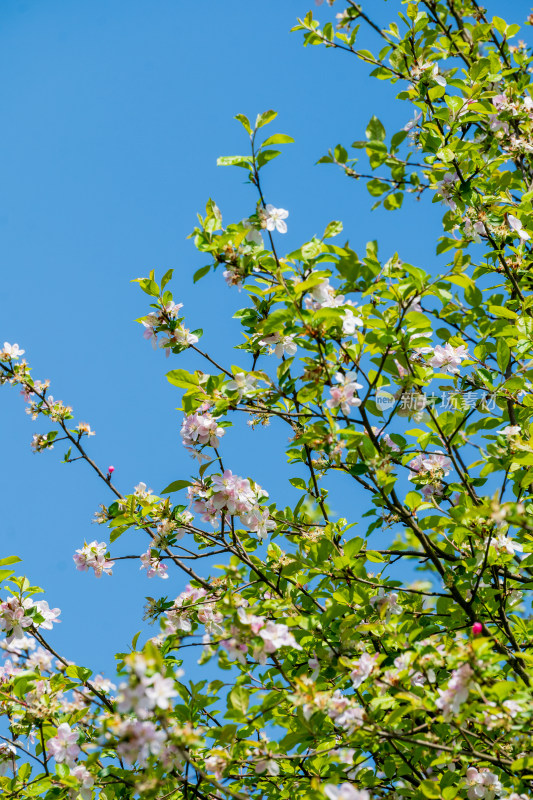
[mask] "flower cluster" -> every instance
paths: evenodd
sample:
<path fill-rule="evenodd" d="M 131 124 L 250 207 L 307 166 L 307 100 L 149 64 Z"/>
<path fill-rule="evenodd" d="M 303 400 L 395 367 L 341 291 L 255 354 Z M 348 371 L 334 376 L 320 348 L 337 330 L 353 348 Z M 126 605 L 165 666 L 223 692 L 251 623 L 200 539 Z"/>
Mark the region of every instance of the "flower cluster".
<path fill-rule="evenodd" d="M 274 353 L 280 360 L 285 355 L 291 357 L 295 355 L 297 351 L 297 346 L 292 335 L 284 335 L 280 333 L 273 333 L 260 340 L 260 344 L 269 347 L 270 353 Z"/>
<path fill-rule="evenodd" d="M 253 647 L 253 658 L 261 664 L 265 664 L 268 656 L 276 652 L 282 647 L 288 647 L 298 650 L 302 649 L 285 623 L 277 623 L 264 617 L 248 613 L 242 606 L 238 611 L 238 624 L 232 624 L 230 628 L 231 637 L 222 641 L 221 645 L 225 650 L 231 660 L 235 660 L 245 665 L 249 646 Z M 261 641 L 257 642 L 258 637 Z"/>
<path fill-rule="evenodd" d="M 487 768 L 478 769 L 474 767 L 467 768 L 466 776 L 468 788 L 468 796 L 469 800 L 479 800 L 479 798 L 484 798 L 484 800 L 494 800 L 494 798 L 502 794 L 503 788 L 498 776 L 492 772 Z"/>
<path fill-rule="evenodd" d="M 59 763 L 65 763 L 68 767 L 73 767 L 76 759 L 80 752 L 80 748 L 77 743 L 78 741 L 78 735 L 77 731 L 72 729 L 68 723 L 61 723 L 58 727 L 55 737 L 48 740 L 47 745 L 48 753 Z"/>
<path fill-rule="evenodd" d="M 0 351 L 0 361 L 9 362 L 17 359 L 25 353 L 25 351 L 20 349 L 19 345 L 15 343 L 12 345 L 5 341 L 3 347 Z"/>
<path fill-rule="evenodd" d="M 260 503 L 268 499 L 268 493 L 257 484 L 252 484 L 249 480 L 233 474 L 230 470 L 226 470 L 222 475 L 213 475 L 210 479 L 210 485 L 201 487 L 195 486 L 189 488 L 189 493 L 194 499 L 193 510 L 201 515 L 202 520 L 209 522 L 215 527 L 224 519 L 234 516 L 238 516 L 242 524 L 261 538 L 265 538 L 270 530 L 275 529 L 275 523 L 270 517 L 267 509 L 262 509 Z"/>
<path fill-rule="evenodd" d="M 452 468 L 452 460 L 441 451 L 437 451 L 429 454 L 419 454 L 409 464 L 410 471 L 409 476 L 410 480 L 422 486 L 422 492 L 426 498 L 441 495 L 443 486 L 442 479 L 448 475 Z"/>
<path fill-rule="evenodd" d="M 177 631 L 190 632 L 192 627 L 193 618 L 204 625 L 207 633 L 220 634 L 223 630 L 221 624 L 224 616 L 216 609 L 216 598 L 207 599 L 207 592 L 204 588 L 188 585 L 184 591 L 175 599 L 173 605 L 166 613 L 162 626 L 164 635 L 176 633 Z"/>
<path fill-rule="evenodd" d="M 438 689 L 439 696 L 436 702 L 436 706 L 442 711 L 445 719 L 448 720 L 459 714 L 462 705 L 467 701 L 474 672 L 468 663 L 465 663 L 453 671 L 446 689 Z"/>
<path fill-rule="evenodd" d="M 33 627 L 51 630 L 54 623 L 59 622 L 58 618 L 61 612 L 59 608 L 50 609 L 47 601 L 36 601 L 29 597 L 19 598 L 12 595 L 0 603 L 0 629 L 6 633 L 8 643 L 23 637 L 26 629 Z"/>
<path fill-rule="evenodd" d="M 466 347 L 462 345 L 455 348 L 448 343 L 443 346 L 439 345 L 435 346 L 434 354 L 429 363 L 434 369 L 442 372 L 454 374 L 458 373 L 462 361 L 469 356 Z"/>
<path fill-rule="evenodd" d="M 355 380 L 356 374 L 352 372 L 344 373 L 338 371 L 335 375 L 336 386 L 330 387 L 330 398 L 326 401 L 326 405 L 331 409 L 340 408 L 343 414 L 349 414 L 352 407 L 357 407 L 361 405 L 361 401 L 357 394 L 357 390 L 362 389 L 362 385 Z"/>
<path fill-rule="evenodd" d="M 85 542 L 83 548 L 76 550 L 73 559 L 76 565 L 77 570 L 82 571 L 87 571 L 92 568 L 97 578 L 101 577 L 104 572 L 110 576 L 112 573 L 112 568 L 115 563 L 108 558 L 107 544 L 104 542 L 98 542 L 95 540 L 89 544 Z"/>
<path fill-rule="evenodd" d="M 133 713 L 140 719 L 148 719 L 156 709 L 165 710 L 169 708 L 172 698 L 177 696 L 174 677 L 165 677 L 157 671 L 151 671 L 145 658 L 140 654 L 136 654 L 128 660 L 132 666 L 129 682 L 120 683 L 116 700 L 117 708 L 120 713 Z M 181 677 L 181 671 L 175 677 Z"/>
<path fill-rule="evenodd" d="M 167 579 L 169 577 L 168 572 L 168 567 L 162 562 L 157 550 L 149 549 L 139 557 L 142 561 L 140 569 L 144 569 L 147 570 L 147 577 L 150 578 L 157 576 L 163 579 Z"/>
<path fill-rule="evenodd" d="M 159 307 L 157 311 L 152 312 L 140 320 L 145 329 L 143 334 L 145 339 L 150 340 L 154 349 L 156 349 L 159 334 L 164 335 L 159 341 L 159 347 L 165 349 L 167 358 L 175 348 L 182 349 L 198 343 L 198 335 L 184 327 L 182 323 L 184 317 L 179 317 L 179 312 L 183 305 L 169 301 Z"/>
<path fill-rule="evenodd" d="M 185 417 L 182 424 L 181 430 L 181 434 L 183 445 L 194 454 L 194 448 L 200 445 L 207 445 L 215 448 L 219 446 L 220 440 L 224 435 L 224 428 L 219 425 L 217 421 L 211 414 L 205 410 L 202 412 L 198 411 Z"/>

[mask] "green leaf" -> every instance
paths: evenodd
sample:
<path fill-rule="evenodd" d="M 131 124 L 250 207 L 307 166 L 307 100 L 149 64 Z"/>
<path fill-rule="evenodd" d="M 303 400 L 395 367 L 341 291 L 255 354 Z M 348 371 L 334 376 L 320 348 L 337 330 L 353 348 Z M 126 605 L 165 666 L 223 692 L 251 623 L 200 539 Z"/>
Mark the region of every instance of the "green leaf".
<path fill-rule="evenodd" d="M 442 147 L 437 152 L 437 157 L 446 163 L 452 162 L 454 160 L 455 156 L 454 152 L 448 147 Z"/>
<path fill-rule="evenodd" d="M 91 670 L 87 668 L 74 665 L 69 665 L 65 670 L 66 675 L 69 677 L 78 679 L 83 682 L 87 681 L 92 674 Z"/>
<path fill-rule="evenodd" d="M 497 356 L 497 362 L 500 369 L 504 374 L 510 358 L 510 349 L 507 343 L 503 337 L 499 337 L 496 344 Z"/>
<path fill-rule="evenodd" d="M 236 114 L 235 119 L 239 121 L 245 129 L 247 133 L 251 135 L 252 131 L 250 123 L 247 117 L 243 114 Z"/>
<path fill-rule="evenodd" d="M 293 479 L 289 479 L 289 483 L 296 488 L 300 489 L 304 491 L 308 491 L 308 488 L 306 483 L 303 479 L 299 478 L 291 478 Z"/>
<path fill-rule="evenodd" d="M 478 307 L 481 305 L 483 298 L 482 292 L 474 285 L 476 284 L 471 283 L 464 289 L 464 293 L 465 299 L 472 307 Z"/>
<path fill-rule="evenodd" d="M 364 544 L 364 540 L 360 537 L 356 537 L 350 540 L 344 545 L 343 549 L 344 553 L 348 558 L 352 558 L 360 552 Z"/>
<path fill-rule="evenodd" d="M 17 556 L 11 556 L 0 559 L 0 566 L 6 566 L 17 563 L 21 562 L 22 559 Z"/>
<path fill-rule="evenodd" d="M 379 119 L 374 115 L 370 120 L 365 131 L 366 136 L 368 140 L 373 140 L 383 142 L 385 139 L 386 133 L 385 128 Z"/>
<path fill-rule="evenodd" d="M 167 494 L 179 491 L 187 487 L 192 485 L 190 481 L 182 480 L 177 480 L 168 485 L 165 489 L 162 490 L 161 494 Z"/>
<path fill-rule="evenodd" d="M 348 159 L 348 154 L 346 150 L 343 146 L 339 144 L 334 148 L 334 154 L 335 160 L 341 164 L 345 164 Z"/>
<path fill-rule="evenodd" d="M 343 229 L 343 224 L 339 221 L 331 221 L 327 226 L 323 235 L 323 239 L 330 238 L 334 237 L 341 233 Z"/>
<path fill-rule="evenodd" d="M 533 756 L 524 756 L 514 761 L 510 766 L 513 771 L 520 771 L 527 770 L 529 773 L 533 768 Z"/>
<path fill-rule="evenodd" d="M 272 160 L 281 155 L 281 151 L 277 150 L 261 150 L 258 154 L 256 160 L 257 166 L 259 170 L 267 163 Z"/>
<path fill-rule="evenodd" d="M 192 388 L 197 388 L 199 384 L 196 376 L 182 369 L 176 369 L 169 372 L 166 376 L 168 381 L 172 384 L 181 388 L 191 389 Z"/>
<path fill-rule="evenodd" d="M 195 272 L 193 276 L 193 283 L 197 282 L 203 277 L 210 272 L 210 265 L 206 265 Z"/>
<path fill-rule="evenodd" d="M 269 110 L 257 116 L 255 128 L 258 129 L 269 123 L 274 120 L 277 116 L 277 112 L 273 110 Z"/>
<path fill-rule="evenodd" d="M 441 794 L 439 786 L 435 781 L 429 780 L 423 780 L 419 787 L 425 797 L 432 798 L 440 798 Z"/>
<path fill-rule="evenodd" d="M 253 169 L 251 156 L 222 156 L 217 159 L 217 166 L 236 166 L 245 168 L 249 170 Z"/>
<path fill-rule="evenodd" d="M 278 144 L 294 143 L 295 140 L 290 136 L 285 134 L 275 134 L 263 141 L 262 147 Z"/>
<path fill-rule="evenodd" d="M 242 686 L 235 686 L 230 692 L 228 696 L 228 705 L 232 708 L 245 715 L 248 708 L 249 698 L 249 692 Z"/>
<path fill-rule="evenodd" d="M 495 316 L 514 320 L 518 318 L 517 314 L 504 306 L 500 306 L 490 305 L 488 308 L 489 312 Z"/>
<path fill-rule="evenodd" d="M 392 136 L 391 141 L 391 150 L 392 152 L 396 151 L 402 142 L 404 141 L 408 134 L 407 131 L 401 130 Z"/>
<path fill-rule="evenodd" d="M 168 283 L 172 278 L 173 274 L 173 269 L 169 269 L 164 275 L 161 281 L 161 290 L 163 290 Z"/>

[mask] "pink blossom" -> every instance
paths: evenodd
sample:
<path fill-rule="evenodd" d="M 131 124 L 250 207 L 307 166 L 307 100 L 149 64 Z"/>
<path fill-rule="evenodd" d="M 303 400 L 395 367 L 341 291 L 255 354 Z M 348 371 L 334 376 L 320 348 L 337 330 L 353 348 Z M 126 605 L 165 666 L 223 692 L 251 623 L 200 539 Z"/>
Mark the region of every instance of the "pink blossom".
<path fill-rule="evenodd" d="M 499 553 L 505 553 L 514 556 L 515 552 L 523 552 L 523 547 L 520 543 L 516 542 L 511 538 L 502 533 L 501 533 L 491 541 L 491 546 Z"/>
<path fill-rule="evenodd" d="M 326 405 L 331 409 L 339 407 L 344 414 L 349 414 L 351 407 L 357 407 L 361 404 L 361 400 L 357 397 L 356 393 L 358 389 L 363 389 L 362 385 L 355 381 L 356 375 L 352 372 L 345 373 L 337 372 L 335 376 L 335 380 L 339 386 L 330 387 L 330 398 L 326 401 Z"/>
<path fill-rule="evenodd" d="M 421 477 L 428 478 L 432 480 L 441 478 L 446 476 L 450 473 L 452 466 L 451 460 L 440 451 L 429 454 L 418 454 L 409 465 L 410 470 L 409 481 Z"/>
<path fill-rule="evenodd" d="M 251 510 L 249 514 L 240 517 L 242 523 L 251 531 L 257 533 L 259 539 L 265 539 L 269 531 L 276 529 L 276 523 L 270 517 L 268 509 L 262 509 L 256 505 Z"/>
<path fill-rule="evenodd" d="M 495 797 L 500 795 L 504 790 L 498 777 L 487 768 L 483 768 L 479 771 L 473 767 L 469 767 L 466 772 L 467 784 L 470 787 L 467 792 L 469 800 L 477 800 L 482 797 L 485 800 L 494 800 Z"/>
<path fill-rule="evenodd" d="M 261 234 L 253 224 L 250 219 L 243 219 L 241 222 L 248 231 L 245 237 L 245 242 L 258 246 L 262 249 L 264 248 L 264 244 L 263 239 Z"/>
<path fill-rule="evenodd" d="M 507 214 L 507 218 L 509 226 L 513 232 L 518 234 L 519 238 L 523 241 L 526 241 L 530 239 L 530 234 L 524 230 L 522 223 L 518 218 L 511 214 Z"/>
<path fill-rule="evenodd" d="M 148 489 L 146 483 L 140 481 L 134 488 L 134 495 L 141 500 L 144 500 L 148 498 L 153 494 L 152 489 Z"/>
<path fill-rule="evenodd" d="M 311 671 L 311 673 L 309 677 L 312 682 L 316 681 L 320 672 L 320 663 L 315 654 L 311 659 L 308 660 L 308 666 Z"/>
<path fill-rule="evenodd" d="M 471 219 L 467 217 L 464 222 L 464 231 L 465 235 L 471 238 L 474 242 L 479 243 L 481 242 L 481 237 L 487 235 L 487 230 L 485 224 L 481 221 L 477 221 L 473 223 Z"/>
<path fill-rule="evenodd" d="M 90 800 L 93 796 L 92 788 L 94 785 L 94 778 L 87 768 L 82 764 L 77 764 L 71 771 L 71 775 L 77 779 L 81 785 L 79 790 L 82 800 Z"/>
<path fill-rule="evenodd" d="M 182 325 L 178 325 L 166 338 L 161 340 L 159 344 L 160 348 L 166 349 L 166 356 L 169 357 L 171 349 L 178 346 L 181 347 L 188 347 L 197 343 L 198 341 L 198 336 L 192 333 Z"/>
<path fill-rule="evenodd" d="M 112 683 L 109 679 L 98 673 L 92 680 L 92 684 L 99 690 L 107 694 L 116 689 L 116 685 Z"/>
<path fill-rule="evenodd" d="M 287 625 L 273 622 L 269 620 L 263 628 L 259 632 L 259 636 L 264 640 L 264 649 L 266 653 L 273 653 L 282 646 L 286 646 L 300 650 L 301 648 L 290 631 Z"/>
<path fill-rule="evenodd" d="M 446 80 L 443 75 L 439 74 L 439 67 L 438 63 L 434 63 L 433 69 L 432 70 L 431 75 L 434 81 L 439 85 L 444 88 L 447 84 Z"/>
<path fill-rule="evenodd" d="M 462 360 L 468 357 L 468 353 L 466 347 L 461 345 L 456 348 L 452 347 L 448 342 L 444 346 L 438 345 L 435 348 L 435 354 L 429 363 L 435 369 L 453 374 L 458 373 Z"/>
<path fill-rule="evenodd" d="M 422 494 L 426 500 L 434 499 L 437 500 L 442 497 L 444 488 L 443 484 L 436 482 L 438 483 L 424 485 L 421 490 Z"/>
<path fill-rule="evenodd" d="M 408 132 L 412 130 L 413 128 L 417 126 L 419 121 L 422 116 L 422 112 L 420 111 L 415 114 L 415 115 L 403 128 L 404 131 Z"/>
<path fill-rule="evenodd" d="M 198 605 L 197 617 L 199 622 L 205 625 L 206 632 L 218 635 L 222 635 L 223 631 L 222 623 L 224 619 L 223 615 L 218 611 L 216 609 L 215 603 L 203 603 L 203 604 Z"/>
<path fill-rule="evenodd" d="M 398 594 L 394 592 L 386 594 L 382 586 L 379 588 L 378 594 L 370 598 L 370 604 L 377 607 L 380 614 L 384 613 L 387 620 L 393 614 L 399 614 L 402 612 L 402 608 L 398 603 Z"/>
<path fill-rule="evenodd" d="M 167 736 L 163 730 L 158 730 L 153 722 L 147 720 L 143 721 L 139 720 L 126 719 L 117 726 L 117 733 L 120 740 L 117 746 L 117 752 L 129 765 L 138 761 L 139 765 L 145 767 L 151 754 L 156 756 L 161 752 Z"/>
<path fill-rule="evenodd" d="M 496 114 L 488 116 L 490 130 L 495 133 L 501 130 L 506 136 L 509 132 L 509 126 L 507 122 L 500 120 Z"/>
<path fill-rule="evenodd" d="M 496 109 L 499 111 L 505 108 L 509 105 L 509 100 L 505 94 L 500 94 L 492 97 L 492 102 Z"/>
<path fill-rule="evenodd" d="M 34 604 L 40 616 L 44 617 L 44 621 L 36 624 L 37 626 L 46 630 L 52 630 L 53 624 L 59 621 L 58 617 L 60 616 L 61 612 L 59 608 L 50 609 L 48 602 L 43 600 L 44 601 L 36 601 Z"/>
<path fill-rule="evenodd" d="M 206 770 L 214 773 L 216 779 L 220 781 L 223 776 L 223 772 L 227 764 L 226 760 L 222 756 L 216 755 L 212 755 L 205 759 L 205 768 Z"/>
<path fill-rule="evenodd" d="M 248 479 L 244 479 L 234 474 L 229 470 L 225 470 L 222 476 L 215 475 L 212 480 L 212 486 L 214 493 L 211 499 L 213 506 L 219 510 L 223 510 L 232 515 L 236 515 L 245 514 L 249 512 L 255 503 L 255 494 Z"/>
<path fill-rule="evenodd" d="M 337 786 L 333 784 L 326 784 L 324 787 L 324 792 L 329 800 L 370 800 L 370 795 L 366 789 L 358 789 L 351 783 L 346 782 Z"/>
<path fill-rule="evenodd" d="M 263 758 L 256 763 L 255 769 L 255 773 L 259 775 L 265 773 L 271 776 L 275 776 L 279 775 L 280 771 L 280 767 L 278 762 L 271 758 Z"/>
<path fill-rule="evenodd" d="M 27 615 L 27 611 L 36 605 L 30 598 L 24 598 L 21 602 L 18 598 L 13 596 L 0 604 L 0 629 L 8 633 L 8 643 L 15 639 L 23 638 L 24 633 L 24 629 L 31 627 L 34 623 L 33 617 Z"/>
<path fill-rule="evenodd" d="M 305 299 L 305 304 L 308 309 L 314 311 L 324 308 L 333 308 L 346 305 L 350 305 L 350 302 L 345 299 L 344 295 L 337 295 L 336 290 L 331 286 L 328 277 L 316 285 L 311 288 L 308 295 Z"/>
<path fill-rule="evenodd" d="M 388 448 L 394 452 L 399 452 L 400 448 L 391 438 L 389 434 L 384 434 L 380 440 L 381 443 L 386 445 Z"/>
<path fill-rule="evenodd" d="M 499 434 L 504 436 L 509 439 L 513 437 L 521 435 L 521 429 L 519 425 L 509 425 L 502 429 Z"/>
<path fill-rule="evenodd" d="M 178 630 L 182 630 L 188 632 L 192 630 L 192 624 L 189 618 L 192 612 L 196 610 L 195 603 L 203 600 L 207 593 L 205 589 L 188 585 L 184 591 L 174 600 L 174 604 L 166 613 L 165 628 L 167 632 L 173 633 Z"/>
<path fill-rule="evenodd" d="M 243 397 L 249 397 L 253 395 L 257 389 L 256 384 L 257 380 L 253 375 L 242 373 L 237 373 L 233 376 L 233 380 L 228 381 L 225 387 L 228 391 L 232 392 L 236 391 L 239 395 L 239 398 Z"/>
<path fill-rule="evenodd" d="M 83 548 L 77 550 L 73 556 L 78 571 L 87 571 L 92 568 L 97 578 L 101 577 L 104 572 L 110 576 L 112 573 L 112 568 L 115 562 L 108 560 L 106 555 L 107 551 L 107 544 L 104 542 L 98 542 L 95 540 L 89 544 L 85 543 Z"/>
<path fill-rule="evenodd" d="M 266 618 L 256 615 L 247 613 L 243 607 L 240 607 L 237 612 L 238 617 L 240 622 L 244 625 L 250 626 L 252 633 L 256 634 L 265 626 L 266 622 Z"/>
<path fill-rule="evenodd" d="M 184 418 L 181 429 L 182 443 L 187 447 L 194 447 L 197 445 L 208 445 L 215 448 L 219 446 L 219 440 L 223 437 L 225 432 L 223 427 L 219 426 L 215 418 L 209 413 L 200 413 L 196 412 Z"/>
<path fill-rule="evenodd" d="M 245 666 L 246 664 L 246 655 L 248 649 L 247 645 L 240 642 L 235 638 L 225 640 L 220 643 L 222 647 L 226 650 L 230 659 L 238 661 Z"/>
<path fill-rule="evenodd" d="M 364 723 L 364 709 L 359 706 L 349 706 L 340 714 L 335 719 L 336 725 L 346 730 L 349 735 L 352 735 L 356 729 Z"/>
<path fill-rule="evenodd" d="M 274 354 L 280 359 L 285 355 L 290 357 L 295 355 L 297 351 L 297 346 L 292 335 L 285 335 L 278 333 L 274 333 L 267 336 L 259 342 L 262 345 L 269 346 Z"/>
<path fill-rule="evenodd" d="M 148 679 L 148 685 L 146 689 L 146 695 L 150 704 L 151 708 L 159 708 L 164 710 L 169 708 L 171 699 L 177 696 L 177 692 L 174 687 L 174 680 L 171 678 L 164 678 L 160 673 L 156 673 Z"/>
<path fill-rule="evenodd" d="M 365 652 L 354 666 L 354 668 L 350 674 L 350 675 L 354 688 L 359 688 L 364 681 L 369 677 L 375 667 L 376 657 L 372 656 Z"/>
<path fill-rule="evenodd" d="M 459 714 L 461 706 L 468 698 L 473 672 L 469 664 L 464 663 L 452 673 L 446 689 L 438 689 L 439 697 L 436 702 L 436 706 L 442 711 L 445 719 L 448 720 L 453 716 Z"/>
<path fill-rule="evenodd" d="M 157 555 L 153 557 L 152 552 L 157 552 L 149 549 L 140 556 L 142 564 L 140 569 L 146 569 L 148 579 L 157 576 L 163 579 L 168 579 L 168 568 L 160 559 Z"/>
<path fill-rule="evenodd" d="M 399 377 L 401 378 L 405 377 L 408 373 L 408 370 L 396 359 L 394 359 L 394 362 L 397 368 Z"/>
<path fill-rule="evenodd" d="M 458 176 L 456 172 L 447 172 L 444 176 L 441 182 L 437 184 L 436 188 L 438 193 L 441 195 L 443 201 L 453 211 L 457 210 L 457 205 L 453 199 L 451 189 L 455 186 Z"/>
<path fill-rule="evenodd" d="M 61 723 L 57 729 L 56 736 L 48 740 L 47 745 L 48 754 L 54 758 L 59 763 L 64 763 L 71 767 L 80 752 L 80 748 L 77 744 L 78 736 L 77 732 L 70 727 L 67 723 Z"/>
<path fill-rule="evenodd" d="M 14 766 L 15 762 L 15 757 L 17 753 L 17 748 L 12 744 L 8 742 L 2 742 L 0 745 L 0 776 L 6 775 L 8 768 Z"/>

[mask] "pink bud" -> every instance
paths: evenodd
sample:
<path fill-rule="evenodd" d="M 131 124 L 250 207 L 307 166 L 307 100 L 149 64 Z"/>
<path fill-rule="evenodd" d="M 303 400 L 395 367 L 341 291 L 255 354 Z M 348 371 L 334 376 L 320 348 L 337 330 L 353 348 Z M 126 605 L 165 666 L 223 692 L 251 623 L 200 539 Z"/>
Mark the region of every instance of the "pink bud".
<path fill-rule="evenodd" d="M 472 626 L 472 631 L 473 635 L 478 635 L 482 633 L 483 627 L 481 623 L 479 622 L 475 622 Z"/>
<path fill-rule="evenodd" d="M 109 466 L 108 469 L 108 474 L 112 474 L 113 473 L 115 469 L 114 466 Z"/>

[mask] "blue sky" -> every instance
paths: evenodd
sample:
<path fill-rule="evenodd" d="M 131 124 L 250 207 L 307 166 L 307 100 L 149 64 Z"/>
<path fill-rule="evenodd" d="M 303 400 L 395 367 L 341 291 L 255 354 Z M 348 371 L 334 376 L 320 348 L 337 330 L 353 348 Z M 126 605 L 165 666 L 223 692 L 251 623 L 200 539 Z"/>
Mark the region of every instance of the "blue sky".
<path fill-rule="evenodd" d="M 89 422 L 98 435 L 91 440 L 91 453 L 102 466 L 114 464 L 116 483 L 125 492 L 142 479 L 157 492 L 173 480 L 188 476 L 193 465 L 179 443 L 178 393 L 163 377 L 170 367 L 195 367 L 189 355 L 167 361 L 144 341 L 135 319 L 147 312 L 146 297 L 130 280 L 148 273 L 176 269 L 172 288 L 192 328 L 204 327 L 203 347 L 228 364 L 239 361 L 230 348 L 241 341 L 232 314 L 246 299 L 224 285 L 220 272 L 193 286 L 192 275 L 206 261 L 186 238 L 209 197 L 215 198 L 227 222 L 239 220 L 254 210 L 255 196 L 240 170 L 216 168 L 216 156 L 244 152 L 248 142 L 232 116 L 274 108 L 280 112 L 271 132 L 287 132 L 297 140 L 266 172 L 266 200 L 290 210 L 289 232 L 279 244 L 290 250 L 322 231 L 329 220 L 342 219 L 353 248 L 363 251 L 366 241 L 377 238 L 385 258 L 397 250 L 405 261 L 435 270 L 434 241 L 440 229 L 440 210 L 428 202 L 407 203 L 403 212 L 369 211 L 372 203 L 363 183 L 350 182 L 331 166 L 313 166 L 329 147 L 361 138 L 370 116 L 376 112 L 391 132 L 400 129 L 412 115 L 408 106 L 394 101 L 395 89 L 369 78 L 365 66 L 354 58 L 320 48 L 303 48 L 300 34 L 288 34 L 296 19 L 311 7 L 309 0 L 271 0 L 268 4 L 245 1 L 121 0 L 4 0 L 0 10 L 0 103 L 3 111 L 0 186 L 1 339 L 21 344 L 37 378 L 51 378 L 53 395 L 74 407 L 76 419 Z M 65 656 L 90 667 L 111 670 L 114 650 L 127 646 L 139 625 L 145 594 L 166 593 L 175 597 L 186 583 L 177 573 L 165 582 L 148 581 L 133 562 L 123 562 L 110 580 L 76 572 L 71 558 L 76 547 L 108 532 L 90 523 L 99 503 L 111 500 L 104 487 L 83 464 L 60 465 L 61 449 L 35 456 L 28 445 L 40 426 L 25 415 L 19 394 L 5 387 L 0 394 L 0 458 L 3 492 L 0 555 L 18 554 L 30 579 L 45 588 L 48 602 L 64 611 L 53 641 Z M 290 497 L 285 478 L 294 474 L 283 458 L 284 437 L 241 427 L 224 438 L 224 459 L 234 472 L 252 476 L 282 503 Z M 516 0 L 509 11 L 501 2 L 486 3 L 490 10 L 520 22 L 530 10 L 530 3 Z M 371 3 L 379 21 L 391 20 L 399 2 Z M 132 538 L 117 545 L 116 553 L 142 552 Z M 337 499 L 348 509 L 356 498 L 342 492 Z"/>

